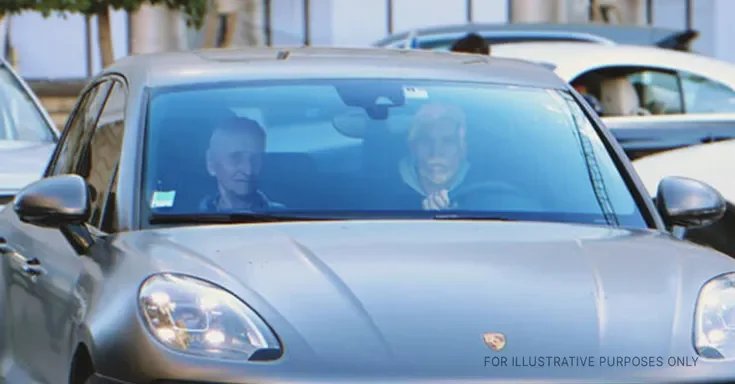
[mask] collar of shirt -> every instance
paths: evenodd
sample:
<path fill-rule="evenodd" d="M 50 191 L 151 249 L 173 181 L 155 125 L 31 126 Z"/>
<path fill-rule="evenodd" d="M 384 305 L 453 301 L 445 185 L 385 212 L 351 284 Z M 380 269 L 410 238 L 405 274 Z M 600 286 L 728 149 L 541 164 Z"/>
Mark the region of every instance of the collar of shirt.
<path fill-rule="evenodd" d="M 405 183 L 423 196 L 427 195 L 421 186 L 418 173 L 417 173 L 415 161 L 408 157 L 401 160 L 399 164 L 399 171 L 402 178 Z M 465 178 L 469 169 L 469 163 L 463 160 L 457 172 L 450 181 L 448 191 L 451 191 L 457 188 Z"/>

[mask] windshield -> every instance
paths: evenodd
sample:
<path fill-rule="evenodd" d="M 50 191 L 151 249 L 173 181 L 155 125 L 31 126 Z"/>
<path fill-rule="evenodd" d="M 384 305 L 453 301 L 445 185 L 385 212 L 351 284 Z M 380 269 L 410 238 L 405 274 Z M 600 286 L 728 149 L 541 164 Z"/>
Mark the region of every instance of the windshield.
<path fill-rule="evenodd" d="M 420 81 L 353 79 L 349 80 L 296 80 L 189 86 L 152 91 L 147 124 L 143 204 L 153 216 L 170 215 L 189 216 L 238 212 L 274 213 L 292 217 L 294 213 L 325 218 L 400 218 L 456 217 L 567 222 L 646 228 L 645 222 L 627 186 L 588 118 L 569 94 L 556 90 L 487 84 Z"/>
<path fill-rule="evenodd" d="M 54 138 L 51 127 L 31 97 L 5 65 L 0 64 L 0 140 L 29 141 L 52 141 Z"/>

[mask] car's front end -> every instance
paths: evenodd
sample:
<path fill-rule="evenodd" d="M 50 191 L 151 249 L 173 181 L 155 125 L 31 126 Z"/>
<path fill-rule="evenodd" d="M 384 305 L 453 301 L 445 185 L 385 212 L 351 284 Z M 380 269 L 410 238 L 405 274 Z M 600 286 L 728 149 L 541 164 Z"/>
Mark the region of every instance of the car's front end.
<path fill-rule="evenodd" d="M 731 375 L 735 342 L 733 330 L 735 261 L 723 255 L 655 232 L 618 230 L 601 227 L 546 223 L 403 221 L 334 222 L 221 226 L 168 229 L 120 236 L 116 248 L 127 250 L 130 261 L 119 266 L 133 284 L 121 284 L 121 292 L 107 291 L 97 300 L 117 303 L 116 317 L 91 325 L 90 336 L 94 338 L 94 360 L 98 374 L 133 383 L 161 380 L 216 383 L 295 382 L 433 381 L 474 382 L 497 380 L 586 380 L 601 378 L 664 382 Z M 90 308 L 89 319 L 101 316 L 110 309 Z M 142 265 L 134 255 L 156 255 Z"/>
<path fill-rule="evenodd" d="M 713 342 L 700 335 L 694 341 L 699 292 L 710 279 L 735 271 L 735 262 L 724 255 L 676 240 L 660 230 L 659 217 L 642 189 L 610 150 L 611 138 L 551 71 L 529 63 L 513 62 L 512 67 L 537 80 L 536 86 L 407 80 L 384 76 L 377 87 L 371 79 L 287 80 L 258 89 L 245 82 L 226 87 L 199 85 L 194 91 L 175 87 L 152 90 L 147 138 L 160 144 L 165 137 L 182 137 L 174 146 L 150 146 L 144 154 L 150 171 L 141 189 L 143 232 L 118 235 L 121 263 L 104 281 L 126 290 L 97 300 L 118 303 L 122 318 L 88 323 L 97 373 L 126 381 L 175 380 L 246 383 L 273 381 L 468 381 L 514 379 L 681 378 L 680 367 L 668 365 L 669 359 L 691 365 L 704 360 L 694 347 Z M 211 104 L 234 111 L 264 124 L 271 150 L 263 155 L 263 177 L 258 179 L 259 191 L 283 208 L 249 212 L 216 207 L 227 189 L 247 186 L 251 180 L 241 175 L 230 181 L 211 154 L 242 139 L 232 131 L 203 131 L 207 116 L 172 111 L 201 110 Z M 663 184 L 661 213 L 670 223 L 709 222 L 722 213 L 717 193 L 701 185 L 675 179 Z M 435 210 L 422 183 L 446 185 L 451 204 Z M 348 104 L 352 114 L 327 125 L 304 121 L 343 110 Z M 455 165 L 463 187 L 447 185 Z M 89 319 L 105 318 L 110 308 L 102 305 L 97 316 L 90 307 Z M 190 228 L 161 229 L 160 225 L 195 225 Z M 112 329 L 128 329 L 123 341 Z M 191 153 L 209 153 L 205 159 L 192 158 Z M 485 70 L 463 64 L 464 72 Z M 704 364 L 694 368 L 698 374 L 711 368 Z M 228 226 L 202 226 L 220 222 Z"/>

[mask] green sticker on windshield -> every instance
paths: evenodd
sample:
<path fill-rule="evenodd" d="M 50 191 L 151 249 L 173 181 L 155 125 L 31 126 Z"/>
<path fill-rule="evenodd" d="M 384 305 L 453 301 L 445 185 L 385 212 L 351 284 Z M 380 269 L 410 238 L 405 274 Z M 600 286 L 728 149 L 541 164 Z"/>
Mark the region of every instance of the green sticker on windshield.
<path fill-rule="evenodd" d="M 174 201 L 176 192 L 174 191 L 154 191 L 151 202 L 151 208 L 162 208 L 171 207 L 174 205 Z"/>
<path fill-rule="evenodd" d="M 404 97 L 407 99 L 428 99 L 429 97 L 428 92 L 425 90 L 420 88 L 412 87 L 404 87 L 403 89 L 404 93 Z"/>

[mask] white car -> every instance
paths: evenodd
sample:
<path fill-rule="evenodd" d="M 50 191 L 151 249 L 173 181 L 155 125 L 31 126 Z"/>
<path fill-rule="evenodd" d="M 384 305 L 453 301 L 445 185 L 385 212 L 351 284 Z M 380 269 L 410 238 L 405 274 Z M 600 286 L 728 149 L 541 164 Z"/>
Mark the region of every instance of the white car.
<path fill-rule="evenodd" d="M 728 203 L 728 210 L 723 218 L 717 223 L 709 227 L 691 231 L 687 235 L 688 239 L 710 246 L 735 258 L 735 177 L 735 140 L 728 140 L 715 143 L 692 146 L 651 155 L 632 162 L 648 193 L 652 197 L 656 196 L 658 182 L 668 176 L 681 176 L 702 181 L 714 187 Z"/>
<path fill-rule="evenodd" d="M 651 155 L 634 161 L 633 163 L 647 190 L 652 197 L 656 195 L 658 182 L 664 177 L 673 175 L 694 178 L 707 183 L 716 188 L 729 203 L 735 203 L 735 158 L 735 140 L 728 140 L 715 143 L 692 146 Z"/>
<path fill-rule="evenodd" d="M 0 211 L 4 205 L 11 201 L 18 190 L 41 177 L 59 138 L 59 132 L 56 128 L 53 121 L 44 107 L 31 89 L 6 61 L 0 58 Z"/>
<path fill-rule="evenodd" d="M 600 101 L 606 118 L 618 116 L 687 114 L 710 113 L 735 113 L 735 65 L 701 55 L 659 48 L 628 45 L 610 45 L 567 42 L 541 42 L 532 43 L 503 44 L 492 47 L 492 56 L 522 59 L 552 64 L 556 67 L 555 72 L 582 93 L 592 95 Z"/>

